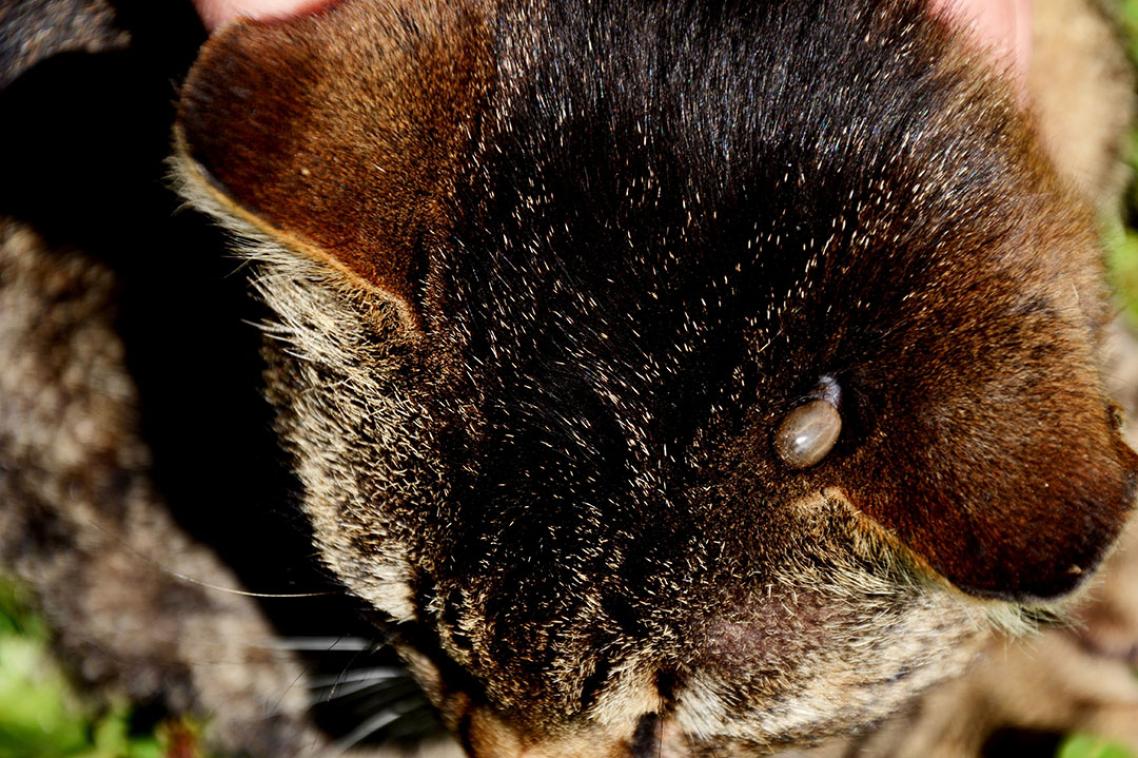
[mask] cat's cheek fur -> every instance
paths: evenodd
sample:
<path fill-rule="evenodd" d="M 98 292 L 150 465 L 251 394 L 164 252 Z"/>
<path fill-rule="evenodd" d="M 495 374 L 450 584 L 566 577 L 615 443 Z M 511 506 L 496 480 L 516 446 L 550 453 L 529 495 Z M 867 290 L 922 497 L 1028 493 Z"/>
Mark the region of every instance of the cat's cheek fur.
<path fill-rule="evenodd" d="M 428 428 L 422 409 L 407 396 L 404 354 L 414 349 L 404 314 L 395 306 L 362 293 L 352 277 L 283 246 L 279 236 L 232 203 L 195 163 L 175 162 L 173 177 L 181 193 L 231 232 L 238 251 L 258 263 L 252 282 L 257 292 L 283 319 L 266 329 L 265 357 L 267 397 L 277 410 L 277 432 L 292 458 L 306 497 L 302 500 L 323 560 L 350 589 L 396 622 L 412 621 L 416 616 L 410 534 L 394 519 L 377 520 L 377 514 L 397 514 L 401 505 L 424 493 L 419 472 L 432 469 L 431 461 L 422 459 L 423 441 L 408 438 L 409 430 Z M 362 451 L 357 440 L 373 440 L 383 443 L 366 448 L 373 454 L 355 463 Z M 385 347 L 369 350 L 369 341 Z"/>
<path fill-rule="evenodd" d="M 795 512 L 803 538 L 774 580 L 714 616 L 691 646 L 699 653 L 691 681 L 676 694 L 674 717 L 684 733 L 738 750 L 745 745 L 797 742 L 819 734 L 848 728 L 847 713 L 857 712 L 866 723 L 885 718 L 907 702 L 906 690 L 919 691 L 964 669 L 997 625 L 1022 631 L 1029 626 L 1016 606 L 1004 603 L 979 604 L 940 580 L 877 525 L 849 506 L 841 491 L 829 489 L 788 504 Z M 873 657 L 858 652 L 872 639 Z"/>

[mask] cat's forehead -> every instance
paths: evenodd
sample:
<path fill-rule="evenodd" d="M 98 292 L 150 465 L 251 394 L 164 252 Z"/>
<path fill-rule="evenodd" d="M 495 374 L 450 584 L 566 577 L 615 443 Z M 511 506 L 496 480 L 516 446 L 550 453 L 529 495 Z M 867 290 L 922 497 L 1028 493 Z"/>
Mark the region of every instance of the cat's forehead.
<path fill-rule="evenodd" d="M 995 78 L 977 82 L 975 67 L 950 44 L 944 29 L 927 19 L 921 3 L 826 3 L 805 14 L 801 8 L 775 3 L 689 4 L 667 8 L 649 3 L 606 3 L 588 9 L 571 4 L 528 4 L 504 13 L 491 33 L 495 68 L 474 133 L 478 183 L 515 183 L 534 202 L 544 193 L 577 192 L 584 210 L 592 197 L 605 204 L 621 198 L 628 207 L 682 207 L 683 217 L 655 219 L 691 227 L 706 213 L 742 213 L 773 228 L 780 205 L 747 209 L 777 191 L 784 220 L 801 223 L 795 211 L 824 217 L 842 205 L 905 201 L 892 195 L 899 183 L 935 183 L 944 192 L 985 193 L 1014 170 L 1019 127 L 1012 100 Z M 836 197 L 834 208 L 801 207 L 821 185 Z"/>
<path fill-rule="evenodd" d="M 453 247 L 434 258 L 437 289 L 449 295 L 439 302 L 437 330 L 482 333 L 474 349 L 490 353 L 485 364 L 514 365 L 563 352 L 564 369 L 603 378 L 595 369 L 608 365 L 641 385 L 684 371 L 683 363 L 707 365 L 703 354 L 711 350 L 717 362 L 748 359 L 808 372 L 800 358 L 808 356 L 821 376 L 828 360 L 859 361 L 868 350 L 904 344 L 907 325 L 939 323 L 944 328 L 925 332 L 928 343 L 952 338 L 949 322 L 1013 312 L 1027 302 L 1043 303 L 1050 314 L 1071 305 L 1038 277 L 1021 274 L 1063 255 L 1033 217 L 1055 209 L 1055 198 L 1040 199 L 1038 176 L 1000 153 L 990 135 L 961 133 L 926 138 L 937 146 L 949 141 L 963 154 L 952 172 L 928 160 L 929 145 L 863 145 L 856 165 L 816 131 L 801 136 L 810 146 L 790 161 L 779 145 L 759 144 L 734 156 L 730 173 L 671 159 L 698 138 L 712 151 L 711 135 L 697 130 L 683 138 L 663 137 L 650 149 L 634 124 L 617 127 L 600 115 L 561 126 L 560 139 L 604 143 L 607 154 L 543 154 L 544 142 L 514 133 L 482 135 L 472 170 L 461 185 Z M 543 135 L 543 123 L 528 128 Z"/>
<path fill-rule="evenodd" d="M 615 5 L 605 15 L 541 4 L 515 11 L 522 19 L 498 28 L 493 48 L 499 60 L 455 195 L 457 252 L 438 255 L 440 288 L 454 287 L 467 305 L 513 312 L 517 329 L 532 329 L 533 321 L 570 317 L 605 324 L 601 332 L 673 328 L 667 313 L 682 315 L 690 332 L 720 323 L 737 330 L 743 319 L 753 332 L 773 323 L 785 335 L 788 313 L 818 333 L 835 332 L 834 319 L 891 317 L 891 302 L 958 285 L 969 275 L 974 286 L 1004 292 L 990 271 L 1011 245 L 1038 243 L 1011 240 L 1040 207 L 1031 204 L 1039 179 L 1011 146 L 1026 138 L 1005 91 L 962 97 L 959 64 L 914 3 L 888 7 L 879 14 L 828 3 L 818 9 L 824 20 L 783 16 L 776 5 L 734 5 L 663 13 L 636 3 Z M 925 297 L 924 307 L 954 305 Z M 992 81 L 967 86 L 993 89 Z"/>

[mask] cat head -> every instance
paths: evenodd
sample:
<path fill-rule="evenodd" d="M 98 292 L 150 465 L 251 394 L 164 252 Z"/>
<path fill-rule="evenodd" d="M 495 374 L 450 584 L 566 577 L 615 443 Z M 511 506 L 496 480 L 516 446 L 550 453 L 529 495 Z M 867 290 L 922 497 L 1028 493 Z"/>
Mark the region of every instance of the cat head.
<path fill-rule="evenodd" d="M 661 742 L 677 751 L 758 749 L 832 733 L 885 716 L 927 685 L 961 670 L 990 625 L 1068 595 L 1097 564 L 1127 516 L 1137 468 L 1103 392 L 1096 349 L 1107 314 L 1090 215 L 1055 178 L 1007 89 L 916 2 L 644 3 L 348 2 L 289 23 L 238 23 L 207 43 L 184 89 L 176 138 L 183 193 L 235 231 L 254 264 L 253 283 L 280 318 L 267 328 L 267 384 L 324 560 L 349 588 L 387 617 L 408 664 L 473 755 L 652 755 Z"/>

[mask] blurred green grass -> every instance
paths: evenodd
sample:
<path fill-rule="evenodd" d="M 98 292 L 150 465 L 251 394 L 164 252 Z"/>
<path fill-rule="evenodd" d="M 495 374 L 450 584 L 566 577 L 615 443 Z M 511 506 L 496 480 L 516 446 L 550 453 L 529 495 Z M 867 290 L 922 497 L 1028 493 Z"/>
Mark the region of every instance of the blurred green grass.
<path fill-rule="evenodd" d="M 1102 219 L 1102 236 L 1106 251 L 1108 275 L 1119 307 L 1125 310 L 1132 325 L 1138 326 L 1138 229 L 1134 226 L 1138 217 L 1138 182 L 1132 182 L 1120 215 Z M 1131 171 L 1138 171 L 1138 131 L 1131 135 L 1129 147 Z M 1135 12 L 1135 32 L 1138 36 L 1138 7 Z M 1138 61 L 1138 48 L 1132 51 Z M 1133 5 L 1138 6 L 1138 0 L 1133 0 Z"/>
<path fill-rule="evenodd" d="M 1081 735 L 1073 735 L 1065 740 L 1058 753 L 1056 758 L 1134 758 L 1133 753 L 1126 748 L 1092 736 Z"/>
<path fill-rule="evenodd" d="M 1138 326 L 1138 231 L 1135 227 L 1135 221 L 1138 217 L 1138 181 L 1132 180 L 1120 213 L 1116 216 L 1102 219 L 1102 233 L 1107 259 L 1108 276 L 1118 304 L 1127 314 L 1132 324 Z M 1072 734 L 1065 739 L 1059 749 L 1056 758 L 1138 758 L 1133 752 L 1123 746 L 1087 734 Z M 1123 0 L 1121 17 L 1131 59 L 1138 67 L 1138 0 Z M 1130 134 L 1128 160 L 1133 174 L 1138 177 L 1138 128 Z"/>
<path fill-rule="evenodd" d="M 1103 220 L 1103 238 L 1106 246 L 1108 269 L 1112 285 L 1119 303 L 1127 312 L 1133 324 L 1138 324 L 1138 230 L 1134 225 L 1138 215 L 1138 182 L 1132 182 L 1126 197 L 1122 215 Z M 1131 59 L 1138 66 L 1138 0 L 1123 0 L 1121 17 Z M 1138 168 L 1138 129 L 1131 133 L 1128 161 L 1133 172 Z"/>
<path fill-rule="evenodd" d="M 126 703 L 97 705 L 81 696 L 68 681 L 61 667 L 51 654 L 49 632 L 27 596 L 16 583 L 0 578 L 0 758 L 203 758 L 195 745 L 190 726 L 181 722 L 163 723 L 140 734 L 132 733 L 130 708 Z"/>

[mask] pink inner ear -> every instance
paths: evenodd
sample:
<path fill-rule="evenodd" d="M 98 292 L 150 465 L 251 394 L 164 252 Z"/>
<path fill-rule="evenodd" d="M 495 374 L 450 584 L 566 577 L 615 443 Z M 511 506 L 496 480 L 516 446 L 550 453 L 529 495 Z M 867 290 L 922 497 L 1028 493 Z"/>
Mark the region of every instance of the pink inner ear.
<path fill-rule="evenodd" d="M 330 4 L 336 0 L 195 0 L 195 6 L 208 30 L 213 31 L 240 18 L 261 19 L 284 19 L 316 11 Z"/>

